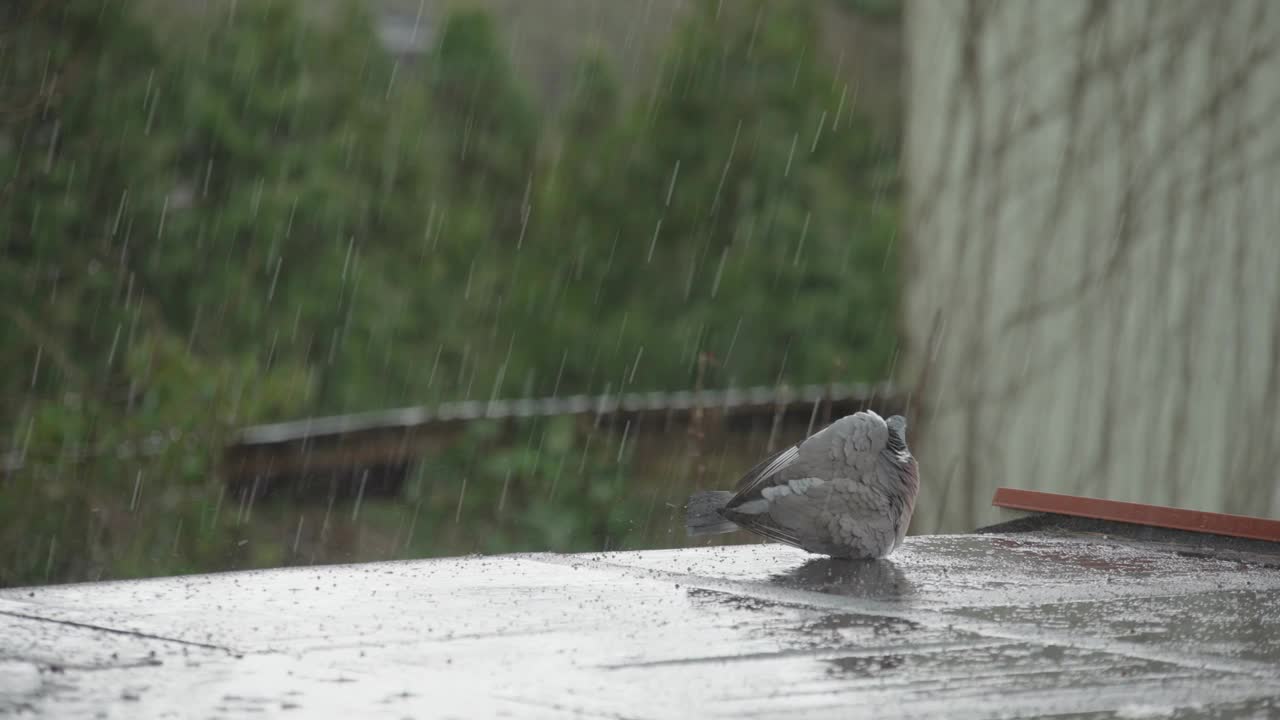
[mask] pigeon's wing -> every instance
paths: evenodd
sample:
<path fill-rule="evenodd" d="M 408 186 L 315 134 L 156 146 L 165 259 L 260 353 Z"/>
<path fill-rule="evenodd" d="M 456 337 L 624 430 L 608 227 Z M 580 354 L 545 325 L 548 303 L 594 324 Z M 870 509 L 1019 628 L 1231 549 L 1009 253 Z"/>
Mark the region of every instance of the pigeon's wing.
<path fill-rule="evenodd" d="M 750 509 L 759 509 L 761 513 L 753 518 L 757 524 L 770 527 L 776 534 L 790 538 L 786 542 L 799 547 L 808 548 L 828 544 L 829 536 L 826 519 L 831 511 L 838 511 L 842 497 L 834 492 L 835 484 L 818 478 L 798 478 L 787 481 L 782 481 L 762 491 L 762 507 Z M 741 523 L 739 516 L 735 516 L 735 522 Z"/>
<path fill-rule="evenodd" d="M 762 489 L 770 485 L 776 478 L 780 471 L 796 461 L 799 455 L 799 447 L 794 445 L 777 452 L 764 459 L 745 473 L 736 486 L 736 494 L 730 504 L 756 498 Z"/>
<path fill-rule="evenodd" d="M 881 482 L 878 471 L 873 471 L 869 476 L 857 479 L 841 478 L 830 480 L 815 478 L 796 478 L 765 489 L 761 501 L 743 506 L 742 511 L 760 513 L 754 519 L 756 523 L 768 525 L 797 540 L 801 548 L 856 557 L 880 557 L 895 546 L 901 511 L 894 506 L 897 499 Z M 748 524 L 745 517 L 735 513 L 731 519 L 739 525 Z"/>
<path fill-rule="evenodd" d="M 800 536 L 795 532 L 783 527 L 777 523 L 767 514 L 740 514 L 728 509 L 726 516 L 739 526 L 747 529 L 773 541 L 797 547 L 803 548 L 804 544 Z"/>
<path fill-rule="evenodd" d="M 761 513 L 757 510 L 747 513 L 735 512 L 740 508 L 749 509 L 754 505 L 768 506 L 761 492 L 779 482 L 779 473 L 797 460 L 799 453 L 798 446 L 793 445 L 777 452 L 764 459 L 745 473 L 738 483 L 735 495 L 726 506 L 724 514 L 738 525 L 772 540 L 799 547 L 800 541 L 796 534 L 774 523 L 767 513 Z"/>
<path fill-rule="evenodd" d="M 798 447 L 798 456 L 781 475 L 786 479 L 811 477 L 826 480 L 842 478 L 860 478 L 875 470 L 882 450 L 886 447 L 889 435 L 886 421 L 873 411 L 863 411 L 841 418 L 804 441 Z"/>

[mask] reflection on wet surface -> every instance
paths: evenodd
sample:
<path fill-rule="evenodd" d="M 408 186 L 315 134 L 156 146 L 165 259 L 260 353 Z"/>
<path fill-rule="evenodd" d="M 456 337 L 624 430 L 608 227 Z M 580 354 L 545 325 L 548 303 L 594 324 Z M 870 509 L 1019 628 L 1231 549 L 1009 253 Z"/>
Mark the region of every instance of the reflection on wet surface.
<path fill-rule="evenodd" d="M 795 568 L 772 576 L 770 581 L 793 588 L 846 596 L 873 599 L 888 599 L 903 598 L 913 593 L 913 587 L 903 572 L 891 560 L 841 560 L 826 558 L 816 558 L 807 561 Z"/>
<path fill-rule="evenodd" d="M 905 618 L 864 613 L 818 611 L 802 603 L 789 603 L 752 597 L 736 593 L 698 588 L 687 588 L 687 595 L 696 606 L 704 608 L 719 618 L 725 617 L 725 610 L 739 611 L 751 615 L 740 623 L 744 631 L 774 643 L 780 652 L 858 647 L 862 648 L 888 646 L 902 641 L 939 643 L 950 641 L 947 633 L 924 627 L 920 623 Z"/>
<path fill-rule="evenodd" d="M 881 655 L 868 657 L 855 656 L 832 659 L 825 661 L 833 666 L 828 672 L 832 674 L 840 674 L 862 678 L 874 677 L 899 667 L 903 664 L 904 658 L 900 655 Z"/>
<path fill-rule="evenodd" d="M 1003 623 L 1031 623 L 1065 629 L 1087 628 L 1092 636 L 1114 638 L 1137 644 L 1183 650 L 1196 653 L 1275 664 L 1280 668 L 1280 591 L 1241 590 L 1180 596 L 1064 603 L 1025 607 L 1003 606 L 960 609 L 962 614 Z"/>

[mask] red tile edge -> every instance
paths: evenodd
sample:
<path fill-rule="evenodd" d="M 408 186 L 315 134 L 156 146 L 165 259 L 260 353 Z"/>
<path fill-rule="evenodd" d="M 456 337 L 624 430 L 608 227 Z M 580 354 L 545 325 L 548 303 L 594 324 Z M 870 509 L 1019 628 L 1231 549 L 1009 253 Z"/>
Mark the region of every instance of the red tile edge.
<path fill-rule="evenodd" d="M 1253 517 L 1191 510 L 1002 487 L 996 490 L 991 505 L 1008 509 L 1048 513 L 1218 535 L 1275 542 L 1280 542 L 1280 521 Z"/>

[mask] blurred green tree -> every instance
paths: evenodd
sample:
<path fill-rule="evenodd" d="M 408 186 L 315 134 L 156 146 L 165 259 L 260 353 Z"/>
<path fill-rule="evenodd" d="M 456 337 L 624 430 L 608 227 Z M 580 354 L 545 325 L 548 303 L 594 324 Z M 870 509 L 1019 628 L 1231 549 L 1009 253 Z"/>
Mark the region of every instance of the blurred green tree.
<path fill-rule="evenodd" d="M 490 17 L 470 10 L 450 14 L 422 66 L 403 66 L 385 55 L 364 6 L 350 1 L 316 13 L 295 2 L 238 4 L 223 12 L 173 17 L 183 42 L 159 42 L 131 4 L 70 0 L 0 8 L 6 28 L 0 84 L 0 430 L 6 440 L 0 477 L 0 584 L 148 574 L 302 561 L 282 525 L 304 520 L 228 498 L 215 472 L 221 448 L 235 426 L 261 421 L 457 398 L 689 387 L 701 352 L 719 355 L 710 385 L 881 378 L 892 351 L 894 162 L 823 65 L 810 3 L 697 3 L 674 38 L 651 88 L 624 93 L 601 52 L 587 53 L 574 71 L 571 98 L 558 116 L 544 118 L 514 75 Z M 346 527 L 388 535 L 417 555 L 449 550 L 582 549 L 635 542 L 638 507 L 651 507 L 657 495 L 631 474 L 617 440 L 565 421 L 522 425 L 512 432 L 478 424 L 458 447 L 424 465 L 408 499 L 322 521 L 321 544 Z M 312 559 L 346 558 L 323 550 Z"/>
<path fill-rule="evenodd" d="M 527 273 L 531 302 L 510 309 L 549 329 L 547 347 L 523 345 L 539 355 L 521 360 L 540 369 L 559 360 L 553 347 L 573 349 L 559 378 L 576 388 L 629 385 L 677 388 L 691 385 L 698 352 L 713 351 L 723 364 L 715 383 L 769 384 L 779 380 L 821 382 L 830 379 L 878 380 L 887 372 L 893 346 L 891 327 L 895 281 L 892 242 L 897 212 L 886 181 L 895 173 L 893 158 L 821 63 L 813 7 L 807 3 L 703 4 L 696 5 L 687 24 L 676 37 L 653 88 L 615 125 L 599 122 L 612 115 L 608 76 L 596 61 L 584 63 L 583 81 L 567 112 L 564 149 L 540 187 L 535 213 L 542 270 Z"/>

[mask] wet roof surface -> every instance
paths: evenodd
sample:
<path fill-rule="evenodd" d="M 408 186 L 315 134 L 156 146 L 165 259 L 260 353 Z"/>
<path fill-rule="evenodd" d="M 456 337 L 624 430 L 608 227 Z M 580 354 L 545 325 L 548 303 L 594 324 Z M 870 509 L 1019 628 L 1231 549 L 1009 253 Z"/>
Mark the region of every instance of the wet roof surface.
<path fill-rule="evenodd" d="M 858 563 L 826 560 L 775 544 L 567 556 L 533 555 L 374 563 L 0 591 L 0 712 L 62 717 L 627 717 L 1004 717 L 1062 715 L 1077 717 L 1273 717 L 1280 712 L 1280 563 L 1275 556 L 1233 553 L 1221 558 L 1178 546 L 1095 535 L 1038 533 L 912 537 L 889 561 Z"/>

